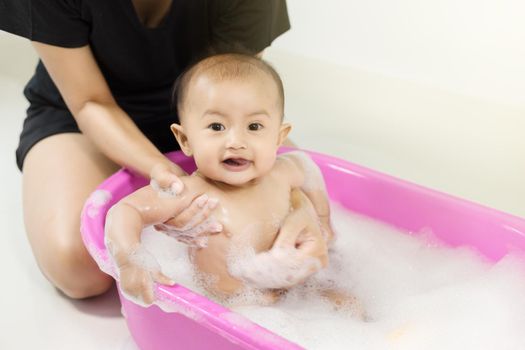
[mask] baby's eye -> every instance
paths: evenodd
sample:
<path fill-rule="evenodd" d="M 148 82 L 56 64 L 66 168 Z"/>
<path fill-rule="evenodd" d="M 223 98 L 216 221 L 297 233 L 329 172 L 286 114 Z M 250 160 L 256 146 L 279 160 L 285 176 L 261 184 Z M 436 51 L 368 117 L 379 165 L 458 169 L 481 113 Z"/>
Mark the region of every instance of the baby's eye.
<path fill-rule="evenodd" d="M 251 123 L 248 128 L 249 128 L 250 131 L 255 131 L 259 130 L 263 128 L 263 125 L 259 123 Z"/>
<path fill-rule="evenodd" d="M 225 128 L 222 124 L 218 123 L 212 123 L 207 127 L 215 131 L 223 131 Z"/>

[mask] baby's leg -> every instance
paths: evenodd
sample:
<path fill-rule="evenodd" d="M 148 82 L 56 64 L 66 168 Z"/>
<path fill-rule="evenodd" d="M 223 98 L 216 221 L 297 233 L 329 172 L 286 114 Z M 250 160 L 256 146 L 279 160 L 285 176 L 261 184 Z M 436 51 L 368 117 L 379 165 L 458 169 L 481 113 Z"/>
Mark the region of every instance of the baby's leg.
<path fill-rule="evenodd" d="M 358 318 L 362 320 L 366 320 L 366 315 L 363 307 L 359 300 L 353 295 L 346 291 L 341 289 L 329 288 L 330 289 L 321 290 L 320 293 L 321 297 L 332 303 L 334 307 L 337 311 L 341 311 L 350 313 L 354 317 Z"/>
<path fill-rule="evenodd" d="M 215 293 L 213 296 L 215 300 L 228 307 L 257 306 L 271 306 L 277 303 L 283 298 L 287 291 L 286 289 L 259 289 L 250 287 L 246 287 L 241 291 L 232 295 L 223 295 L 219 297 Z"/>

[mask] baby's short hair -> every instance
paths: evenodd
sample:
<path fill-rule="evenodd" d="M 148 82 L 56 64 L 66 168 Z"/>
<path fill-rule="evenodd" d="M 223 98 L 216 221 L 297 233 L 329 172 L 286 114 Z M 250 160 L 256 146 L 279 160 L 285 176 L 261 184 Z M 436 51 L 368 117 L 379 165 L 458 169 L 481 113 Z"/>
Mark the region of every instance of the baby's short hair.
<path fill-rule="evenodd" d="M 226 53 L 209 56 L 188 67 L 177 79 L 174 86 L 173 95 L 173 103 L 180 115 L 182 109 L 187 95 L 188 88 L 194 77 L 204 74 L 213 79 L 219 80 L 226 80 L 247 78 L 259 73 L 265 74 L 273 80 L 276 86 L 281 109 L 281 113 L 284 113 L 284 90 L 282 81 L 279 75 L 273 67 L 267 62 L 255 56 L 246 54 L 234 53 Z"/>

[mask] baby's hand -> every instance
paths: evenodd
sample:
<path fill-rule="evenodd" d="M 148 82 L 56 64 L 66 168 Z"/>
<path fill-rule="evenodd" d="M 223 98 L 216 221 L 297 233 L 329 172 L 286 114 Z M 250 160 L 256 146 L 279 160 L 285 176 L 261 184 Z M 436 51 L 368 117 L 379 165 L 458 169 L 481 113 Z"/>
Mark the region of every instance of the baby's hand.
<path fill-rule="evenodd" d="M 329 218 L 322 218 L 320 219 L 321 231 L 322 235 L 326 241 L 329 246 L 333 242 L 335 238 L 335 234 L 334 232 Z"/>
<path fill-rule="evenodd" d="M 310 274 L 301 277 L 304 280 L 322 268 L 328 266 L 328 255 L 327 242 L 324 231 L 323 225 L 320 224 L 316 215 L 311 215 L 310 211 L 300 208 L 291 213 L 286 219 L 271 250 L 282 249 L 294 249 L 296 253 L 289 259 L 294 258 L 303 261 L 307 261 L 311 259 L 316 259 L 319 263 L 314 271 L 310 270 Z"/>
<path fill-rule="evenodd" d="M 120 262 L 117 267 L 117 276 L 120 284 L 121 290 L 126 297 L 131 300 L 140 305 L 146 306 L 151 304 L 155 301 L 154 294 L 154 282 L 169 285 L 174 285 L 173 281 L 162 273 L 159 265 L 154 256 L 141 246 L 140 246 L 122 259 L 114 259 L 115 263 Z M 120 257 L 127 254 L 121 253 Z"/>
<path fill-rule="evenodd" d="M 151 272 L 134 263 L 129 263 L 120 267 L 120 287 L 125 296 L 141 305 L 149 305 L 153 303 L 155 299 L 154 294 L 154 282 L 155 282 L 167 285 L 173 285 L 175 281 L 173 281 L 159 271 Z"/>
<path fill-rule="evenodd" d="M 328 252 L 325 238 L 323 237 L 317 215 L 307 208 L 303 207 L 295 210 L 287 216 L 271 249 L 268 251 L 243 257 L 240 261 L 229 266 L 229 270 L 232 275 L 255 287 L 276 289 L 281 288 L 288 288 L 302 282 L 328 264 Z"/>

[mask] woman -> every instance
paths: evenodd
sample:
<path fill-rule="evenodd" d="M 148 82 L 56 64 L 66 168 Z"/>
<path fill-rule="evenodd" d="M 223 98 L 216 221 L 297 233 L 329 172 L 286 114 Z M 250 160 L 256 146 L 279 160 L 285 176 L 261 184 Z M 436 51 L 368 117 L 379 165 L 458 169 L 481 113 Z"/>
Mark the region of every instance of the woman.
<path fill-rule="evenodd" d="M 255 54 L 262 52 L 276 37 L 289 29 L 285 0 L 0 0 L 0 29 L 30 39 L 40 58 L 36 71 L 24 90 L 29 106 L 16 153 L 18 166 L 23 172 L 23 203 L 26 232 L 41 271 L 57 288 L 71 298 L 84 298 L 104 293 L 111 285 L 112 279 L 100 271 L 83 246 L 79 228 L 80 211 L 87 197 L 101 181 L 122 166 L 154 179 L 163 187 L 181 188 L 182 184 L 177 177 L 185 173 L 161 154 L 176 148 L 169 126 L 178 119 L 170 109 L 170 93 L 173 81 L 188 64 L 211 47 L 218 48 L 232 44 L 240 45 Z M 174 218 L 178 225 L 186 225 L 204 205 L 197 199 Z"/>

